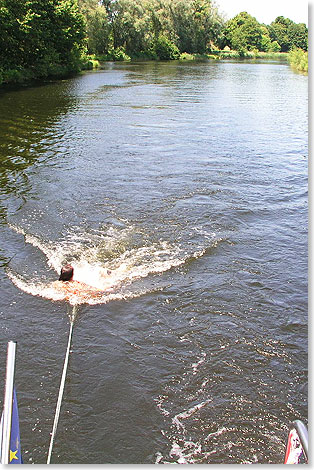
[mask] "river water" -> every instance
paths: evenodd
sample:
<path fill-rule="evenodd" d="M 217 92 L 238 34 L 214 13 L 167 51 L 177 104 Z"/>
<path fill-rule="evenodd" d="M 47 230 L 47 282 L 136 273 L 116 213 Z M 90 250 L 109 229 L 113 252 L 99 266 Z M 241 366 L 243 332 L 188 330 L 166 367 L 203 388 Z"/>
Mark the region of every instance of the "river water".
<path fill-rule="evenodd" d="M 69 330 L 69 315 L 79 298 L 68 303 L 47 293 L 62 264 L 71 262 L 82 280 L 97 285 L 100 270 L 110 269 L 109 288 L 104 295 L 78 306 L 60 420 L 52 456 L 52 463 L 100 464 L 233 463 L 283 463 L 288 426 L 294 418 L 307 422 L 307 77 L 293 72 L 285 63 L 220 62 L 188 64 L 172 63 L 107 64 L 104 69 L 67 80 L 4 92 L 0 95 L 1 223 L 1 295 L 0 300 L 2 385 L 7 341 L 17 340 L 16 382 L 24 463 L 46 463 L 47 454 Z"/>

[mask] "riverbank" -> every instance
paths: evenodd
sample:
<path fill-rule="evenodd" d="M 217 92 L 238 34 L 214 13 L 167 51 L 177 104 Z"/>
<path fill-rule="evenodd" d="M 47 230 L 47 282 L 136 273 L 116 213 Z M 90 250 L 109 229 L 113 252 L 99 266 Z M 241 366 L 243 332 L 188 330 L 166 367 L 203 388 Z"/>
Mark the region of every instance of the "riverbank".
<path fill-rule="evenodd" d="M 280 52 L 272 52 L 246 51 L 244 54 L 237 51 L 229 50 L 218 50 L 216 51 L 212 51 L 206 54 L 192 54 L 184 52 L 178 56 L 177 60 L 182 61 L 199 61 L 233 59 L 237 60 L 242 59 L 252 59 L 275 60 L 288 60 L 288 53 Z M 97 55 L 89 56 L 94 63 L 95 61 L 97 68 L 101 62 L 114 61 L 140 61 L 161 60 L 159 57 L 151 55 L 147 53 L 129 56 L 124 51 L 120 51 L 114 53 L 103 55 Z"/>
<path fill-rule="evenodd" d="M 15 86 L 22 86 L 46 80 L 63 79 L 73 76 L 84 70 L 91 70 L 99 66 L 99 61 L 92 56 L 82 55 L 79 59 L 68 64 L 60 64 L 50 63 L 44 66 L 36 67 L 17 67 L 10 69 L 0 68 L 0 88 Z"/>
<path fill-rule="evenodd" d="M 237 51 L 232 50 L 228 51 L 222 50 L 224 51 L 213 51 L 208 54 L 201 55 L 199 54 L 190 54 L 182 53 L 179 60 L 201 60 L 212 59 L 216 60 L 233 59 L 237 60 L 246 59 L 252 59 L 275 60 L 288 60 L 288 53 L 274 52 L 246 51 L 245 53 L 241 53 Z"/>
<path fill-rule="evenodd" d="M 30 84 L 41 82 L 45 80 L 64 79 L 76 75 L 82 71 L 100 68 L 102 63 L 109 62 L 128 62 L 151 61 L 159 61 L 160 59 L 147 54 L 141 54 L 130 57 L 121 49 L 105 55 L 83 55 L 75 65 L 67 66 L 63 66 L 51 64 L 45 69 L 39 70 L 35 68 L 31 69 L 18 68 L 9 70 L 4 70 L 0 68 L 0 89 L 15 86 L 26 86 Z M 198 62 L 216 60 L 222 61 L 225 60 L 275 60 L 289 62 L 294 69 L 307 73 L 308 69 L 307 55 L 304 51 L 296 50 L 289 53 L 273 52 L 247 51 L 241 54 L 237 51 L 227 50 L 218 50 L 205 54 L 197 54 L 181 53 L 177 60 L 184 62 Z"/>

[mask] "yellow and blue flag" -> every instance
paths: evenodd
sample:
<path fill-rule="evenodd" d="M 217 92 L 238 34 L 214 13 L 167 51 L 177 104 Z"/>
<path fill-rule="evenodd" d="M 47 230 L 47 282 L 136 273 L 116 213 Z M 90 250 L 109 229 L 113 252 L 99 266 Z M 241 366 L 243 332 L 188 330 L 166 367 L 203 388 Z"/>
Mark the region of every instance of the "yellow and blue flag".
<path fill-rule="evenodd" d="M 20 436 L 19 423 L 18 410 L 16 394 L 15 388 L 14 387 L 13 394 L 12 416 L 11 425 L 10 443 L 9 452 L 9 464 L 22 464 L 23 462 L 21 453 Z"/>

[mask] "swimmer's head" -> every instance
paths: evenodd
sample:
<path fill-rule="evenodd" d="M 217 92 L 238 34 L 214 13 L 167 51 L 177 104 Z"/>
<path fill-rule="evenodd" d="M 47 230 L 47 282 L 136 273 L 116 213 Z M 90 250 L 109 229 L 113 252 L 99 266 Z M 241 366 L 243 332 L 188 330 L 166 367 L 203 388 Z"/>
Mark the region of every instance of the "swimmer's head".
<path fill-rule="evenodd" d="M 61 275 L 60 273 L 59 281 L 70 281 L 73 277 L 73 271 L 74 271 L 73 267 L 69 264 L 63 266 L 61 270 Z"/>

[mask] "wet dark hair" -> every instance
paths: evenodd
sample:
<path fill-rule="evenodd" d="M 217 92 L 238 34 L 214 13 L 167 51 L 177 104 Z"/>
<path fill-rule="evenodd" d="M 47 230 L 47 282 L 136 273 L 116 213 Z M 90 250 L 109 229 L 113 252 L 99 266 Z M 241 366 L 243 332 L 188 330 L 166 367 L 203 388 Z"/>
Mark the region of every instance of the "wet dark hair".
<path fill-rule="evenodd" d="M 66 264 L 68 265 L 63 266 L 61 270 L 61 275 L 60 273 L 59 281 L 69 281 L 72 279 L 73 275 L 73 268 L 70 264 Z"/>

